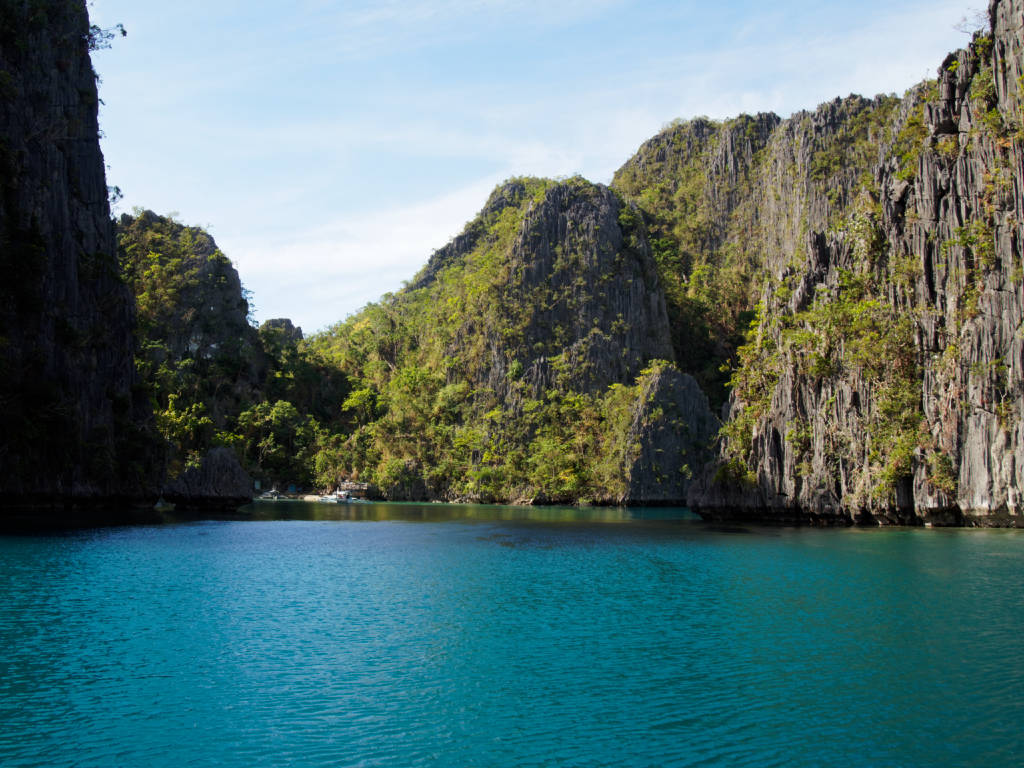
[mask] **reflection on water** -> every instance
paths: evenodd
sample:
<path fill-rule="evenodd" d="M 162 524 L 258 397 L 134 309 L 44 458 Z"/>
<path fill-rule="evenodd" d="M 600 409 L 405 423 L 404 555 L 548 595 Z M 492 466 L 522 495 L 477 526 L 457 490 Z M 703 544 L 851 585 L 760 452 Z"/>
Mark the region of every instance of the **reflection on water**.
<path fill-rule="evenodd" d="M 455 521 L 510 522 L 518 521 L 554 523 L 627 523 L 641 521 L 699 521 L 698 517 L 685 508 L 676 507 L 654 508 L 539 506 L 365 502 L 357 502 L 336 504 L 285 500 L 272 501 L 256 501 L 240 509 L 237 514 L 247 519 L 262 520 L 374 521 L 436 522 Z"/>
<path fill-rule="evenodd" d="M 463 504 L 372 502 L 324 503 L 285 499 L 274 501 L 256 501 L 233 510 L 199 511 L 184 509 L 156 510 L 147 506 L 138 507 L 126 506 L 67 511 L 12 513 L 0 515 L 0 534 L 28 534 L 112 527 L 190 523 L 206 520 L 233 521 L 347 521 L 362 522 L 385 521 L 420 522 L 491 522 L 567 524 L 616 524 L 653 525 L 671 523 L 700 524 L 700 518 L 683 507 L 648 508 L 485 505 Z"/>

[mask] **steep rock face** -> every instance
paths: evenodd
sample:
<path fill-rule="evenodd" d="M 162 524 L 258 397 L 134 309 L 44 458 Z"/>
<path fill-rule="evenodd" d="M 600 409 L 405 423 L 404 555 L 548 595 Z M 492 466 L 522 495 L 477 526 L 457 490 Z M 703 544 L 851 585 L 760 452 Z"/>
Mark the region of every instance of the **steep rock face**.
<path fill-rule="evenodd" d="M 1024 4 L 1021 0 L 1002 0 L 991 5 L 992 34 L 959 54 L 941 70 L 939 105 L 931 111 L 930 142 L 954 143 L 963 148 L 952 162 L 944 162 L 932 152 L 922 152 L 916 184 L 907 192 L 906 213 L 901 218 L 898 201 L 887 204 L 886 231 L 906 253 L 921 256 L 921 273 L 915 288 L 915 304 L 923 309 L 916 340 L 922 356 L 924 413 L 928 435 L 938 455 L 948 457 L 952 482 L 936 483 L 928 463 L 918 456 L 913 468 L 914 503 L 921 515 L 944 511 L 966 515 L 969 521 L 983 523 L 1011 516 L 1020 521 L 1024 488 L 1024 148 L 1021 105 L 1024 56 Z"/>
<path fill-rule="evenodd" d="M 970 48 L 946 58 L 936 87 L 914 90 L 894 111 L 867 184 L 841 187 L 851 201 L 837 222 L 810 215 L 806 249 L 780 239 L 770 250 L 761 317 L 741 356 L 722 458 L 691 491 L 691 503 L 705 516 L 791 520 L 1011 524 L 1019 520 L 1022 479 L 1022 319 L 1021 228 L 1024 217 L 1020 95 L 1022 6 L 1020 0 L 1001 0 L 991 5 L 992 34 L 976 36 Z"/>
<path fill-rule="evenodd" d="M 294 344 L 303 340 L 304 335 L 301 327 L 296 327 L 289 318 L 273 318 L 263 322 L 260 327 L 260 335 L 280 336 L 283 342 Z"/>
<path fill-rule="evenodd" d="M 194 392 L 217 427 L 223 427 L 229 414 L 235 413 L 244 405 L 258 399 L 267 366 L 258 331 L 248 321 L 249 308 L 238 273 L 210 235 L 199 227 L 189 227 L 146 210 L 134 216 L 122 214 L 117 229 L 125 270 L 138 306 L 139 367 L 150 382 L 167 382 L 169 390 Z M 166 396 L 156 393 L 159 407 L 167 407 Z"/>
<path fill-rule="evenodd" d="M 716 408 L 728 398 L 726 371 L 740 345 L 767 276 L 788 270 L 810 248 L 811 234 L 832 227 L 853 199 L 861 177 L 879 160 L 879 139 L 899 101 L 894 97 L 865 98 L 852 96 L 822 105 L 813 112 L 801 112 L 784 121 L 774 114 L 757 114 L 715 124 L 703 118 L 673 125 L 646 143 L 615 175 L 613 186 L 642 209 L 666 294 L 676 362 L 681 369 L 694 375 Z"/>
<path fill-rule="evenodd" d="M 518 208 L 529 193 L 526 180 L 515 179 L 502 184 L 493 191 L 478 215 L 467 225 L 465 229 L 450 242 L 432 254 L 427 264 L 408 285 L 409 290 L 416 290 L 431 285 L 444 269 L 464 264 L 465 257 L 473 252 L 481 242 L 486 239 L 488 232 L 488 224 L 508 208 Z"/>
<path fill-rule="evenodd" d="M 763 113 L 755 116 L 744 116 L 721 124 L 702 118 L 672 124 L 669 128 L 643 143 L 635 155 L 616 171 L 612 185 L 626 196 L 640 200 L 648 211 L 658 214 L 656 224 L 662 225 L 664 236 L 675 237 L 682 249 L 682 265 L 687 271 L 696 257 L 717 251 L 729 237 L 730 220 L 734 212 L 750 195 L 749 185 L 760 154 L 780 122 L 778 115 Z"/>
<path fill-rule="evenodd" d="M 685 504 L 692 477 L 711 457 L 710 446 L 719 426 L 709 410 L 707 399 L 694 378 L 669 366 L 660 366 L 642 381 L 632 414 L 626 443 L 633 447 L 630 461 L 625 467 L 628 488 L 618 502 L 624 504 Z"/>
<path fill-rule="evenodd" d="M 701 118 L 686 122 L 676 122 L 641 146 L 635 155 L 615 173 L 613 187 L 628 197 L 637 199 L 648 212 L 655 214 L 656 236 L 674 237 L 682 249 L 683 278 L 687 277 L 695 259 L 715 253 L 731 236 L 731 217 L 750 198 L 752 178 L 764 151 L 782 120 L 774 113 L 760 113 L 720 123 Z"/>
<path fill-rule="evenodd" d="M 527 367 L 526 377 L 536 396 L 554 385 L 559 377 L 551 358 L 563 357 L 562 385 L 581 391 L 597 391 L 613 383 L 631 383 L 648 360 L 672 358 L 665 302 L 643 230 L 629 216 L 621 201 L 606 187 L 580 183 L 554 185 L 539 202 L 528 207 L 510 251 L 505 295 L 519 307 L 508 306 L 508 314 L 517 317 L 513 346 L 495 336 L 492 359 L 515 358 Z M 505 372 L 499 364 L 487 370 L 486 384 L 500 389 Z"/>
<path fill-rule="evenodd" d="M 697 390 L 674 381 L 667 369 L 673 357 L 666 305 L 645 224 L 638 211 L 608 188 L 577 178 L 566 180 L 514 179 L 498 188 L 479 215 L 458 238 L 436 253 L 411 287 L 365 310 L 317 341 L 328 357 L 341 361 L 354 383 L 346 407 L 358 424 L 338 453 L 339 476 L 369 481 L 390 498 L 440 498 L 449 500 L 563 502 L 587 499 L 612 503 L 656 484 L 644 478 L 669 472 L 681 477 L 682 442 L 671 443 L 676 465 L 669 469 L 660 455 L 644 455 L 639 443 L 648 439 L 670 443 L 666 426 L 703 407 L 702 424 L 710 419 L 705 400 Z M 661 490 L 661 499 L 681 498 L 686 492 L 676 485 Z M 637 481 L 631 493 L 625 477 L 630 470 Z"/>
<path fill-rule="evenodd" d="M 854 201 L 864 176 L 879 160 L 884 135 L 889 132 L 893 115 L 900 102 L 894 97 L 882 96 L 870 99 L 852 95 L 823 104 L 813 111 L 799 112 L 781 123 L 768 142 L 762 162 L 756 173 L 751 195 L 744 205 L 741 220 L 753 235 L 752 241 L 761 251 L 767 273 L 774 275 L 787 269 L 794 260 L 800 260 L 813 246 L 814 234 L 833 229 Z"/>
<path fill-rule="evenodd" d="M 455 310 L 436 319 L 435 336 L 440 339 L 450 360 L 459 362 L 448 373 L 450 382 L 464 377 L 495 392 L 500 399 L 515 398 L 515 381 L 522 381 L 533 398 L 554 387 L 595 393 L 614 383 L 631 383 L 649 360 L 672 358 L 665 302 L 642 220 L 608 188 L 576 178 L 558 183 L 536 179 L 512 179 L 496 189 L 476 219 L 447 246 L 435 252 L 427 266 L 395 303 L 403 317 L 411 303 L 444 301 Z"/>
<path fill-rule="evenodd" d="M 167 500 L 185 508 L 193 507 L 222 506 L 226 503 L 245 504 L 252 498 L 253 481 L 241 466 L 235 453 L 227 447 L 215 447 L 204 456 L 198 466 L 189 468 L 165 486 L 163 494 Z"/>
<path fill-rule="evenodd" d="M 737 244 L 735 219 L 750 194 L 753 177 L 767 142 L 780 121 L 774 114 L 759 114 L 717 124 L 704 118 L 675 123 L 645 143 L 616 173 L 612 186 L 641 210 L 666 300 L 674 359 L 683 369 L 695 375 L 712 400 L 719 403 L 725 398 L 724 381 L 720 368 L 742 339 L 742 329 L 750 319 L 743 315 L 750 302 L 751 260 Z"/>
<path fill-rule="evenodd" d="M 137 299 L 139 348 L 136 363 L 154 404 L 157 428 L 164 439 L 166 451 L 164 496 L 180 504 L 203 506 L 230 504 L 245 496 L 239 489 L 252 484 L 238 479 L 245 474 L 236 462 L 233 468 L 217 445 L 229 442 L 255 471 L 264 458 L 280 472 L 296 462 L 280 461 L 281 448 L 270 433 L 272 422 L 292 434 L 301 418 L 292 403 L 277 403 L 290 394 L 299 377 L 305 382 L 309 373 L 296 349 L 302 334 L 288 319 L 268 321 L 260 332 L 250 324 L 248 302 L 236 269 L 207 232 L 145 210 L 121 216 L 117 228 L 125 275 Z M 308 447 L 306 440 L 288 445 L 294 457 Z M 265 450 L 257 451 L 252 444 L 266 440 Z"/>
<path fill-rule="evenodd" d="M 508 372 L 513 363 L 524 369 L 534 397 L 561 382 L 562 386 L 585 391 L 600 390 L 615 382 L 631 382 L 648 360 L 672 358 L 664 298 L 643 225 L 610 189 L 575 178 L 558 184 L 539 180 L 514 179 L 496 188 L 476 219 L 450 243 L 437 251 L 407 291 L 430 288 L 441 295 L 449 292 L 436 282 L 445 269 L 460 280 L 486 281 L 490 292 L 487 305 L 464 307 L 464 320 L 450 339 L 450 353 L 479 363 L 467 371 L 476 383 L 507 394 Z"/>
<path fill-rule="evenodd" d="M 720 270 L 741 266 L 749 268 L 745 274 L 756 278 L 786 268 L 792 259 L 808 247 L 810 233 L 827 231 L 854 200 L 863 175 L 881 159 L 883 133 L 887 133 L 899 100 L 888 95 L 870 99 L 854 95 L 823 104 L 813 111 L 802 111 L 785 120 L 769 112 L 714 124 L 702 118 L 674 125 L 647 142 L 616 172 L 613 187 L 640 204 L 660 234 L 672 237 L 679 255 L 658 254 L 660 260 L 675 259 L 667 265 L 680 271 L 666 280 L 692 281 L 695 264 L 706 263 Z M 750 290 L 759 291 L 759 279 Z"/>
<path fill-rule="evenodd" d="M 155 486 L 158 463 L 145 433 L 146 403 L 133 391 L 132 338 L 133 316 L 131 293 L 120 279 L 97 127 L 97 91 L 88 51 L 89 27 L 84 0 L 73 2 L 3 3 L 0 7 L 0 88 L 4 103 L 0 115 L 0 283 L 0 405 L 0 495 L 9 503 L 30 499 L 60 501 L 142 493 Z"/>

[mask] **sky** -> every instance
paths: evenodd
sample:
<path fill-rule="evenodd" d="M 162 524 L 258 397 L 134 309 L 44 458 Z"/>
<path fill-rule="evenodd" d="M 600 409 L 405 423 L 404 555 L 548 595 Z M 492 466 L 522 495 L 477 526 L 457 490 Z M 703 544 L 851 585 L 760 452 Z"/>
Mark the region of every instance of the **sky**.
<path fill-rule="evenodd" d="M 473 218 L 495 185 L 512 175 L 582 176 L 604 184 L 641 144 L 674 119 L 772 111 L 784 117 L 842 95 L 898 93 L 934 73 L 946 54 L 968 42 L 957 22 L 977 12 L 961 0 L 846 1 L 531 0 L 91 0 L 91 21 L 105 28 L 121 23 L 129 34 L 93 56 L 100 79 L 100 121 L 108 181 L 124 193 L 116 212 L 147 208 L 210 231 L 252 293 L 256 320 L 287 316 L 308 333 L 329 327 L 386 293 L 396 291 Z"/>

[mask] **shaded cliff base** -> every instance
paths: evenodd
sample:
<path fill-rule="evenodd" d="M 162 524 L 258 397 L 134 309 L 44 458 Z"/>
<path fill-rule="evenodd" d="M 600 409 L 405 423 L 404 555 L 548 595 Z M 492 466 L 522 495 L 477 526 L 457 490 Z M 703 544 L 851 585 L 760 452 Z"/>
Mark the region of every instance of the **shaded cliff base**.
<path fill-rule="evenodd" d="M 691 507 L 692 511 L 708 522 L 723 523 L 738 523 L 790 527 L 795 526 L 830 527 L 882 527 L 887 526 L 932 527 L 1007 528 L 1024 529 L 1024 516 L 1004 510 L 991 512 L 965 513 L 957 507 L 919 511 L 908 510 L 879 514 L 864 511 L 855 516 L 843 513 L 823 513 L 794 507 L 778 508 L 743 506 L 721 506 L 717 507 Z"/>
<path fill-rule="evenodd" d="M 251 498 L 217 499 L 212 498 L 174 502 L 174 509 L 157 508 L 157 497 L 110 497 L 70 500 L 66 497 L 46 497 L 38 496 L 6 501 L 0 509 L 0 534 L 23 534 L 53 532 L 78 529 L 123 526 L 171 524 L 209 519 L 245 519 L 245 515 L 237 510 L 251 502 Z"/>
<path fill-rule="evenodd" d="M 231 513 L 252 500 L 252 481 L 230 449 L 218 447 L 209 451 L 198 465 L 187 469 L 177 477 L 164 483 L 161 492 L 145 491 L 134 494 L 39 494 L 10 495 L 0 500 L 0 531 L 74 528 L 113 525 L 153 524 L 180 521 L 182 514 L 189 519 L 200 519 L 215 514 Z"/>
<path fill-rule="evenodd" d="M 6 501 L 0 507 L 0 534 L 34 534 L 108 527 L 176 524 L 209 520 L 254 520 L 253 512 L 244 508 L 252 502 L 251 496 L 188 496 L 168 494 L 161 498 L 128 496 L 70 500 L 66 497 L 37 497 Z M 611 503 L 589 503 L 576 505 L 595 509 L 633 507 L 663 508 L 676 507 L 689 509 L 708 524 L 732 526 L 842 528 L 847 527 L 1024 528 L 1024 516 L 1004 509 L 991 512 L 965 513 L 958 508 L 935 509 L 919 512 L 908 510 L 895 514 L 879 515 L 864 512 L 855 517 L 841 513 L 819 513 L 798 508 L 772 509 L 747 506 L 689 507 L 684 500 L 665 498 L 656 500 L 624 505 Z M 567 506 L 536 499 L 514 502 L 509 506 Z M 452 502 L 423 499 L 419 502 L 446 506 Z M 378 493 L 372 501 L 386 501 Z M 157 501 L 170 502 L 172 510 Z"/>

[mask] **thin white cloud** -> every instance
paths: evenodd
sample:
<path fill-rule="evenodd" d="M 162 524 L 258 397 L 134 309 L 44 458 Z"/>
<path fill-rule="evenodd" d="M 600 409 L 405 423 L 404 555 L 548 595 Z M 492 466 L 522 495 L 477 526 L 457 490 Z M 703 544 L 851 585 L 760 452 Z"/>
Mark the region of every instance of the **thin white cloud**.
<path fill-rule="evenodd" d="M 360 31 L 368 26 L 417 27 L 425 22 L 454 19 L 477 22 L 481 16 L 494 25 L 505 23 L 510 16 L 520 21 L 527 20 L 534 23 L 561 24 L 592 16 L 610 7 L 623 4 L 625 0 L 560 0 L 556 4 L 546 0 L 368 0 L 363 2 L 349 2 L 340 7 L 334 3 L 315 2 L 307 5 L 325 13 L 318 21 L 328 18 Z"/>
<path fill-rule="evenodd" d="M 246 33 L 265 48 L 205 46 L 197 60 L 145 61 L 156 22 L 133 29 L 123 52 L 128 66 L 108 81 L 121 90 L 107 94 L 110 137 L 121 142 L 107 152 L 113 182 L 124 186 L 128 205 L 167 205 L 216 224 L 216 238 L 255 294 L 259 317 L 290 316 L 308 331 L 328 325 L 409 279 L 483 204 L 494 183 L 510 175 L 568 175 L 576 172 L 605 183 L 638 146 L 673 118 L 705 114 L 719 118 L 771 109 L 783 116 L 837 96 L 899 91 L 933 72 L 946 50 L 967 42 L 951 30 L 964 11 L 959 0 L 907 3 L 864 18 L 858 28 L 827 28 L 814 18 L 792 22 L 780 8 L 737 19 L 726 39 L 710 41 L 688 24 L 680 24 L 678 44 L 636 52 L 625 34 L 612 52 L 574 40 L 564 53 L 530 48 L 530 25 L 554 28 L 592 21 L 622 5 L 623 14 L 643 14 L 643 6 L 619 0 L 389 0 L 338 3 L 333 0 L 300 0 L 299 4 L 257 13 L 287 22 L 282 28 Z M 521 60 L 508 60 L 509 77 L 493 82 L 449 74 L 405 83 L 402 73 L 452 42 L 497 39 L 524 40 L 521 59 L 555 57 L 524 81 L 512 77 Z M 391 74 L 377 78 L 379 66 L 410 49 L 420 51 Z M 701 13 L 720 22 L 732 12 L 727 3 L 718 9 L 702 6 Z M 343 67 L 345 57 L 366 59 Z"/>
<path fill-rule="evenodd" d="M 330 55 L 343 58 L 377 58 L 397 49 L 415 49 L 441 45 L 480 36 L 489 30 L 506 28 L 511 25 L 522 28 L 557 27 L 579 22 L 598 15 L 610 8 L 625 4 L 626 0 L 491 0 L 374 0 L 340 5 L 312 0 L 304 5 L 306 12 L 292 16 L 293 30 L 305 35 L 313 33 L 320 42 L 310 50 L 330 51 Z"/>
<path fill-rule="evenodd" d="M 489 177 L 442 196 L 408 205 L 380 209 L 361 215 L 340 217 L 277 240 L 255 240 L 241 233 L 218 235 L 218 243 L 233 260 L 249 289 L 255 294 L 258 318 L 289 316 L 308 331 L 322 329 L 386 293 L 400 289 L 425 264 L 431 252 L 446 243 L 474 217 L 500 178 Z"/>

